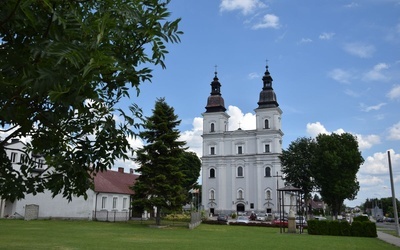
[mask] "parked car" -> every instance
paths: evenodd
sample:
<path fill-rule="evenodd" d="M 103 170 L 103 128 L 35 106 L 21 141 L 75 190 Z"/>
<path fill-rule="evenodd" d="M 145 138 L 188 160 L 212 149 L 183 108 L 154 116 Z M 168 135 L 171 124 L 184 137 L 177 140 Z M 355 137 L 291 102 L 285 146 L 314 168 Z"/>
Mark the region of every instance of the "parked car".
<path fill-rule="evenodd" d="M 325 220 L 328 218 L 321 216 L 315 216 L 314 219 L 317 220 Z"/>
<path fill-rule="evenodd" d="M 217 218 L 217 221 L 222 222 L 228 222 L 228 216 L 224 214 L 219 214 Z"/>
<path fill-rule="evenodd" d="M 260 221 L 265 221 L 266 220 L 266 216 L 263 214 L 258 214 L 256 215 L 257 219 L 255 220 Z"/>
<path fill-rule="evenodd" d="M 237 220 L 236 221 L 236 222 L 241 223 L 248 223 L 249 222 L 249 218 L 246 216 L 238 216 Z"/>
<path fill-rule="evenodd" d="M 278 218 L 272 221 L 273 226 L 274 225 L 277 225 L 286 227 L 288 226 L 288 222 L 287 218 L 284 218 L 280 219 Z"/>
<path fill-rule="evenodd" d="M 304 216 L 296 216 L 295 219 L 296 225 L 307 225 L 307 222 Z"/>

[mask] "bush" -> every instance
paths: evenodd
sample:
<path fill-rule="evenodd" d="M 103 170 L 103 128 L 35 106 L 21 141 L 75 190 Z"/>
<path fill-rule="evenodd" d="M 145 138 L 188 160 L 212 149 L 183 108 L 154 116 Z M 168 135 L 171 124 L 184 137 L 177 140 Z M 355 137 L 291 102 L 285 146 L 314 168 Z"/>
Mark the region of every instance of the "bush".
<path fill-rule="evenodd" d="M 356 216 L 358 217 L 354 217 L 353 220 L 353 221 L 362 222 L 368 222 L 370 221 L 368 217 L 366 216 Z"/>
<path fill-rule="evenodd" d="M 231 216 L 232 219 L 235 219 L 237 215 L 235 214 L 237 213 L 232 213 Z"/>
<path fill-rule="evenodd" d="M 362 222 L 358 221 L 354 221 L 351 225 L 346 221 L 327 221 L 310 220 L 308 223 L 308 234 L 317 235 L 327 235 L 344 236 L 367 237 L 377 237 L 376 227 L 375 223 L 368 221 Z"/>
<path fill-rule="evenodd" d="M 342 221 L 339 223 L 340 229 L 340 235 L 343 236 L 351 236 L 351 226 L 348 221 Z"/>
<path fill-rule="evenodd" d="M 329 234 L 335 236 L 340 236 L 341 234 L 340 227 L 340 223 L 342 222 L 340 222 L 336 220 L 337 221 L 330 221 L 328 222 Z"/>

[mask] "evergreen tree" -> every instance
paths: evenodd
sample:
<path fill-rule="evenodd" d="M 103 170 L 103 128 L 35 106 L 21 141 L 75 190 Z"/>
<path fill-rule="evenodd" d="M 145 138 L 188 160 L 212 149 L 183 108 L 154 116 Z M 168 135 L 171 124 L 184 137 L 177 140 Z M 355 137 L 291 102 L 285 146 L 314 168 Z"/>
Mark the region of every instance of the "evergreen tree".
<path fill-rule="evenodd" d="M 193 152 L 189 152 L 185 151 L 182 155 L 180 164 L 180 168 L 182 172 L 184 175 L 184 179 L 183 186 L 185 190 L 187 193 L 187 198 L 186 203 L 188 203 L 192 201 L 192 194 L 189 192 L 193 189 L 198 189 L 198 185 L 197 181 L 200 175 L 201 166 L 201 162 L 197 155 Z"/>
<path fill-rule="evenodd" d="M 176 128 L 181 122 L 174 113 L 174 109 L 167 104 L 164 98 L 161 98 L 156 101 L 152 117 L 146 117 L 144 125 L 145 130 L 139 134 L 146 142 L 145 146 L 137 150 L 137 156 L 135 160 L 141 167 L 137 170 L 140 174 L 133 188 L 135 193 L 133 199 L 133 206 L 142 208 L 151 211 L 156 207 L 156 224 L 160 225 L 162 209 L 173 210 L 180 209 L 186 200 L 186 194 L 187 190 L 184 188 L 185 176 L 181 168 L 181 160 L 184 150 L 185 142 L 178 141 L 179 136 L 179 132 Z"/>

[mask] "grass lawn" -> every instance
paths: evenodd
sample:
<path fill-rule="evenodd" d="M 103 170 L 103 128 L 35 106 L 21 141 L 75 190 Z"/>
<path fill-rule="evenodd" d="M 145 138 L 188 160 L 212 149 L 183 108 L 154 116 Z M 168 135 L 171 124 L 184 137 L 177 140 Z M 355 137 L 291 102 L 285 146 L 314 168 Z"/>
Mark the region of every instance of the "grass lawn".
<path fill-rule="evenodd" d="M 120 249 L 228 249 L 232 250 L 243 249 L 249 250 L 258 249 L 308 249 L 372 249 L 376 250 L 383 249 L 397 249 L 397 248 L 376 238 L 321 236 L 316 236 L 305 234 L 280 234 L 277 228 L 256 227 L 217 225 L 209 225 L 203 224 L 193 230 L 189 230 L 183 225 L 175 224 L 165 228 L 152 228 L 146 223 L 136 222 L 116 223 L 81 221 L 36 220 L 32 221 L 16 220 L 0 220 L 0 249 Z"/>

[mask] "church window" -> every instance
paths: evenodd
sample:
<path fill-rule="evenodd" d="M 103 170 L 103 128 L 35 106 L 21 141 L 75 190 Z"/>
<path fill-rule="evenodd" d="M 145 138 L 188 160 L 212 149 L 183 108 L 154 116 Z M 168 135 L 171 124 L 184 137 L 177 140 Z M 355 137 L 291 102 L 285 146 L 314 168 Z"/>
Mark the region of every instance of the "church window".
<path fill-rule="evenodd" d="M 244 199 L 243 194 L 243 190 L 238 190 L 237 195 L 237 199 L 239 200 L 243 200 Z"/>
<path fill-rule="evenodd" d="M 254 203 L 250 203 L 250 209 L 254 209 Z"/>
<path fill-rule="evenodd" d="M 270 151 L 270 145 L 269 144 L 265 144 L 264 147 L 264 151 L 265 153 L 269 153 Z"/>
<path fill-rule="evenodd" d="M 242 146 L 238 146 L 237 149 L 237 153 L 239 154 L 243 154 L 243 147 Z"/>
<path fill-rule="evenodd" d="M 215 155 L 215 147 L 210 147 L 210 153 L 211 155 Z"/>
<path fill-rule="evenodd" d="M 270 167 L 266 167 L 265 170 L 265 177 L 271 177 L 271 168 Z"/>
<path fill-rule="evenodd" d="M 211 178 L 215 178 L 215 169 L 213 168 L 211 168 L 209 172 L 209 177 Z"/>
<path fill-rule="evenodd" d="M 210 200 L 215 200 L 215 191 L 214 190 L 210 190 L 209 197 Z"/>
<path fill-rule="evenodd" d="M 215 124 L 213 123 L 211 123 L 210 128 L 210 132 L 215 132 Z"/>
<path fill-rule="evenodd" d="M 237 177 L 243 177 L 243 167 L 239 166 L 237 169 Z"/>
<path fill-rule="evenodd" d="M 267 200 L 271 200 L 271 191 L 269 190 L 268 189 L 265 193 L 265 197 Z"/>
<path fill-rule="evenodd" d="M 269 121 L 270 120 L 266 119 L 264 121 L 264 127 L 265 129 L 269 129 L 270 128 L 269 125 Z"/>

